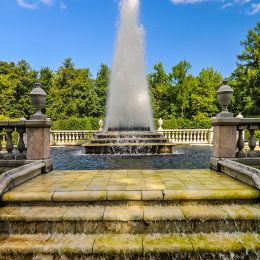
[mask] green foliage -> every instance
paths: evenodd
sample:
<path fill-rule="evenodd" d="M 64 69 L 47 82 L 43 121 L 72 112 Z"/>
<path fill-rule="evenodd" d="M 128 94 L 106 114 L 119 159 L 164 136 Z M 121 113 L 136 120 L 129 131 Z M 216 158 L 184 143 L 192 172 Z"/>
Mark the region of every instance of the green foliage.
<path fill-rule="evenodd" d="M 84 118 L 70 117 L 72 118 L 58 120 L 53 122 L 52 129 L 55 130 L 98 130 L 99 126 L 98 125 L 99 118 L 86 117 Z"/>
<path fill-rule="evenodd" d="M 199 128 L 208 129 L 212 127 L 210 118 L 194 118 L 194 120 L 189 119 L 185 118 L 170 118 L 172 119 L 168 119 L 164 120 L 163 127 L 163 129 L 197 129 Z M 156 123 L 157 128 L 158 127 L 158 123 Z M 158 121 L 157 119 L 156 122 Z"/>
<path fill-rule="evenodd" d="M 36 82 L 40 82 L 47 93 L 46 115 L 54 121 L 53 129 L 99 129 L 98 120 L 105 117 L 106 94 L 110 77 L 110 69 L 102 63 L 95 79 L 92 76 L 88 68 L 76 68 L 71 58 L 66 58 L 56 72 L 44 67 L 38 71 L 33 70 L 24 59 L 16 63 L 0 61 L 0 115 L 0 119 L 28 117 L 34 112 L 29 94 Z M 164 128 L 211 128 L 210 119 L 220 111 L 216 96 L 216 92 L 224 80 L 220 74 L 212 68 L 202 69 L 197 77 L 190 74 L 191 64 L 184 60 L 173 66 L 169 73 L 165 71 L 162 63 L 155 64 L 153 71 L 147 76 L 150 88 L 154 118 L 162 118 L 164 122 Z M 238 56 L 238 63 L 236 69 L 228 79 L 229 83 L 234 88 L 234 94 L 231 109 L 234 113 L 242 112 L 244 116 L 255 116 L 260 114 L 260 20 L 254 29 L 248 31 L 247 39 L 241 43 L 244 51 Z"/>
<path fill-rule="evenodd" d="M 232 109 L 235 113 L 240 112 L 245 116 L 258 115 L 260 114 L 260 20 L 254 29 L 248 31 L 247 39 L 241 43 L 244 49 L 241 55 L 238 55 L 239 62 L 236 69 L 232 74 L 230 78 L 230 84 L 234 90 L 234 95 Z"/>

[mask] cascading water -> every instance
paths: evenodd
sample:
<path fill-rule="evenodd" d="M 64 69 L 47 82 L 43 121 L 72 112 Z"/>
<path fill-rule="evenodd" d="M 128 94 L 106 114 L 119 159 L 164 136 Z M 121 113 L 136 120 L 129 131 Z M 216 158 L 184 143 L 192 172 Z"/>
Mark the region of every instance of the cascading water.
<path fill-rule="evenodd" d="M 149 89 L 145 71 L 144 50 L 144 29 L 139 23 L 138 19 L 139 15 L 139 0 L 121 0 L 120 5 L 121 12 L 119 28 L 116 44 L 116 48 L 112 68 L 108 97 L 105 130 L 148 130 L 153 131 L 154 128 Z"/>

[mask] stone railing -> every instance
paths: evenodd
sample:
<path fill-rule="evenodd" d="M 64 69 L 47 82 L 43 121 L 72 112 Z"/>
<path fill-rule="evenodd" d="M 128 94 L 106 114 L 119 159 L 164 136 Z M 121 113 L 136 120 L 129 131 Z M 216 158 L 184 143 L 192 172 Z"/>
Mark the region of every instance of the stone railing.
<path fill-rule="evenodd" d="M 165 129 L 158 132 L 163 134 L 170 142 L 177 144 L 211 144 L 213 139 L 213 129 Z M 92 138 L 94 133 L 101 132 L 97 130 L 79 130 L 75 131 L 69 130 L 53 130 L 50 132 L 51 136 L 50 138 L 52 146 L 69 146 L 80 145 L 87 141 L 88 141 Z"/>
<path fill-rule="evenodd" d="M 212 144 L 213 140 L 213 129 L 164 129 L 166 130 L 161 130 L 157 132 L 164 134 L 163 135 L 171 142 L 177 144 Z"/>
<path fill-rule="evenodd" d="M 244 118 L 245 119 L 240 119 L 240 122 L 238 122 L 237 127 L 238 135 L 237 144 L 237 148 L 236 157 L 240 158 L 251 157 L 260 157 L 260 153 L 255 150 L 258 144 L 259 145 L 260 145 L 260 141 L 256 139 L 255 131 L 260 129 L 260 118 L 256 119 Z M 244 138 L 245 134 L 243 133 L 247 130 L 249 133 L 249 138 L 248 143 L 249 151 L 244 151 L 245 143 Z"/>
<path fill-rule="evenodd" d="M 256 140 L 255 130 L 260 130 L 260 118 L 215 118 L 212 123 L 214 127 L 214 143 L 213 156 L 217 158 L 243 158 L 247 157 L 254 158 L 260 157 L 260 152 L 255 150 L 258 145 L 259 147 L 259 140 Z M 249 132 L 248 148 L 244 150 L 245 146 L 245 131 Z"/>
<path fill-rule="evenodd" d="M 20 121 L 0 121 L 0 159 L 9 160 L 23 160 L 27 159 L 31 160 L 42 159 L 46 159 L 50 158 L 49 150 L 47 146 L 49 145 L 49 130 L 51 126 L 51 121 L 45 120 L 22 120 Z M 6 151 L 2 151 L 3 147 L 4 145 Z"/>
<path fill-rule="evenodd" d="M 80 145 L 89 140 L 93 137 L 93 134 L 98 132 L 100 131 L 94 130 L 69 130 L 52 130 L 50 133 L 50 142 L 52 146 L 71 146 Z"/>

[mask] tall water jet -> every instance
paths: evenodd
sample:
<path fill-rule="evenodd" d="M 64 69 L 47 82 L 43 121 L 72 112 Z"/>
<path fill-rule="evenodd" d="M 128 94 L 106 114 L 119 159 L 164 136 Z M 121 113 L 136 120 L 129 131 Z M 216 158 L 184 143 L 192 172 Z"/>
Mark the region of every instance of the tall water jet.
<path fill-rule="evenodd" d="M 120 5 L 120 16 L 119 29 L 117 37 L 115 53 L 112 68 L 107 105 L 107 111 L 105 127 L 106 132 L 107 131 L 111 130 L 116 131 L 124 130 L 122 131 L 140 130 L 153 131 L 153 118 L 148 84 L 145 70 L 144 47 L 144 29 L 139 23 L 139 9 L 140 5 L 139 0 L 121 0 Z"/>

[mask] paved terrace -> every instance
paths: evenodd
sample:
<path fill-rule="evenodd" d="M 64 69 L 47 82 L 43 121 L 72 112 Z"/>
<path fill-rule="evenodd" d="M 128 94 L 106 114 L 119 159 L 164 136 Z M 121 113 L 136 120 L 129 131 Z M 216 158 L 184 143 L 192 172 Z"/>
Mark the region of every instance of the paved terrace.
<path fill-rule="evenodd" d="M 198 170 L 191 170 L 115 170 L 75 171 L 54 171 L 48 174 L 39 176 L 21 185 L 6 193 L 2 197 L 3 201 L 86 201 L 109 200 L 177 200 L 230 199 L 258 199 L 260 196 L 260 191 L 227 176 L 208 169 Z"/>

